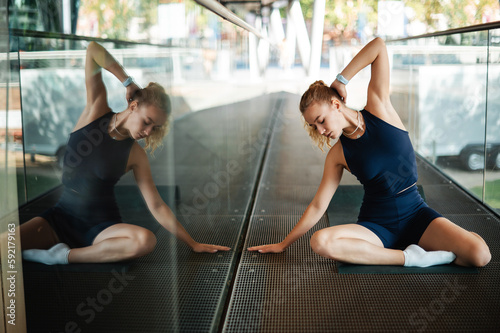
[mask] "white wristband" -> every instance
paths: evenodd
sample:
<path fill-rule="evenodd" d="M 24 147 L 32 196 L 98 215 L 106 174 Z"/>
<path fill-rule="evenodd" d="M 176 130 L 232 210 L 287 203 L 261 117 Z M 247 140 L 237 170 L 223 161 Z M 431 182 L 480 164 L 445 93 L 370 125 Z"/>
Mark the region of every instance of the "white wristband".
<path fill-rule="evenodd" d="M 122 83 L 124 87 L 128 87 L 130 84 L 134 83 L 134 82 L 133 78 L 129 76 L 123 83 L 122 81 Z"/>
<path fill-rule="evenodd" d="M 345 85 L 347 85 L 349 81 L 339 73 L 336 77 L 336 79 L 340 82 Z"/>

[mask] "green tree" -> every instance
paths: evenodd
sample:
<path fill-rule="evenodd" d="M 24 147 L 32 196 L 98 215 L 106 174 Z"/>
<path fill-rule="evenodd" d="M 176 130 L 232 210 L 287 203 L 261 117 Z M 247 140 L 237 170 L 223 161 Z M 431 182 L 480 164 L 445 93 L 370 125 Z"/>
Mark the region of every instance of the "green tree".
<path fill-rule="evenodd" d="M 484 15 L 492 12 L 495 17 L 492 19 L 497 20 L 499 11 L 499 0 L 402 0 L 406 7 L 412 8 L 415 13 L 415 17 L 411 20 L 423 22 L 427 27 L 427 32 L 444 29 L 440 24 L 446 23 L 445 29 L 455 28 L 473 25 L 482 23 Z M 375 30 L 378 18 L 378 0 L 330 0 L 326 2 L 325 29 L 331 29 L 334 27 L 345 29 L 357 29 L 356 24 L 360 13 L 363 13 L 369 26 Z M 313 15 L 313 8 L 314 0 L 300 0 L 301 6 L 306 20 L 311 20 Z"/>
<path fill-rule="evenodd" d="M 81 2 L 81 15 L 96 15 L 98 22 L 98 35 L 105 38 L 126 40 L 128 35 L 131 19 L 135 17 L 142 18 L 142 29 L 146 30 L 157 23 L 157 15 L 158 1 L 142 0 L 87 0 Z"/>

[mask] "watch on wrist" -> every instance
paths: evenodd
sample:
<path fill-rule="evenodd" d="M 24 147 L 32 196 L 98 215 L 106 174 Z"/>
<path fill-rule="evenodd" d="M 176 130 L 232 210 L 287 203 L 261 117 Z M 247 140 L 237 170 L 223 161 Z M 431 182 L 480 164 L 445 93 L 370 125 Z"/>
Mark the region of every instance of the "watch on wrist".
<path fill-rule="evenodd" d="M 339 73 L 336 77 L 336 79 L 340 82 L 345 85 L 347 85 L 349 81 Z"/>
<path fill-rule="evenodd" d="M 126 80 L 122 82 L 123 86 L 126 87 L 127 87 L 133 83 L 134 83 L 134 82 L 133 78 L 129 76 Z"/>

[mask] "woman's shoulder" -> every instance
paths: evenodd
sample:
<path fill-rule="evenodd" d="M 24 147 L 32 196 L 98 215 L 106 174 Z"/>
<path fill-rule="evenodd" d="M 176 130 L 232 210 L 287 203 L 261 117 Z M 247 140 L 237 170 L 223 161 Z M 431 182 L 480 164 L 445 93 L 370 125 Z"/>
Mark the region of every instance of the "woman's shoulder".
<path fill-rule="evenodd" d="M 86 105 L 81 115 L 74 127 L 72 132 L 76 131 L 84 127 L 98 119 L 101 118 L 106 115 L 110 114 L 112 111 L 109 107 L 105 108 L 102 108 L 98 110 L 94 110 Z"/>
<path fill-rule="evenodd" d="M 335 165 L 340 165 L 345 168 L 347 169 L 347 164 L 344 156 L 342 144 L 341 140 L 339 139 L 332 147 L 329 151 L 326 158 L 326 163 L 332 164 Z"/>
<path fill-rule="evenodd" d="M 407 130 L 406 129 L 399 115 L 390 102 L 390 101 L 384 103 L 368 103 L 364 109 L 364 111 L 372 115 L 393 126 L 403 130 Z"/>
<path fill-rule="evenodd" d="M 134 169 L 134 172 L 140 169 L 145 166 L 147 167 L 149 164 L 148 158 L 146 152 L 142 146 L 136 141 L 132 144 L 132 146 L 130 150 L 129 157 L 127 165 L 127 172 L 132 169 Z"/>
<path fill-rule="evenodd" d="M 144 148 L 136 141 L 134 141 L 130 150 L 130 156 L 129 160 L 134 164 L 140 164 L 140 162 L 145 161 L 148 159 L 147 154 Z"/>

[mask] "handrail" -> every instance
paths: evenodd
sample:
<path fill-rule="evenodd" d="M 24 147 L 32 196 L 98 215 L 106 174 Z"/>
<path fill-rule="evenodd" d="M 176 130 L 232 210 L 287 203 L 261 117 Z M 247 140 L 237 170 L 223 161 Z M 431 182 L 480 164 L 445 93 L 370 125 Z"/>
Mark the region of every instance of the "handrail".
<path fill-rule="evenodd" d="M 253 27 L 249 24 L 234 14 L 234 13 L 218 2 L 214 0 L 194 0 L 195 2 L 211 11 L 226 20 L 254 34 L 261 39 L 269 41 L 269 40 Z"/>
<path fill-rule="evenodd" d="M 16 37 L 28 37 L 51 38 L 58 38 L 70 40 L 87 40 L 99 42 L 111 42 L 132 45 L 146 45 L 166 47 L 170 45 L 138 42 L 92 37 L 52 32 L 44 32 L 32 30 L 14 29 L 10 29 L 10 34 Z M 254 34 L 259 38 L 267 41 L 271 44 L 273 44 L 268 38 L 262 35 L 259 31 L 237 16 L 231 11 L 215 0 L 193 0 L 197 3 L 224 19 Z"/>
<path fill-rule="evenodd" d="M 450 29 L 442 31 L 414 36 L 396 39 L 388 40 L 387 39 L 386 43 L 398 42 L 418 39 L 425 38 L 441 36 L 449 35 L 453 34 L 473 32 L 480 31 L 489 30 L 493 29 L 500 28 L 500 21 L 495 21 L 497 22 L 492 22 L 483 24 L 473 25 L 465 27 Z"/>
<path fill-rule="evenodd" d="M 78 35 L 71 34 L 67 34 L 55 32 L 49 32 L 32 30 L 18 29 L 10 29 L 9 32 L 11 36 L 18 37 L 26 37 L 49 38 L 56 38 L 68 40 L 96 41 L 101 43 L 106 42 L 110 42 L 119 44 L 138 45 L 146 45 L 162 47 L 167 47 L 170 45 L 161 44 L 157 44 L 145 42 L 137 42 L 124 40 L 110 39 Z"/>

